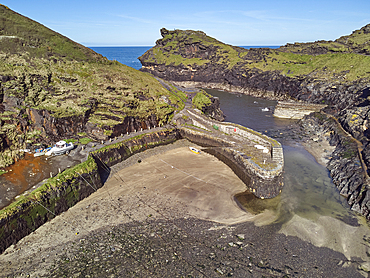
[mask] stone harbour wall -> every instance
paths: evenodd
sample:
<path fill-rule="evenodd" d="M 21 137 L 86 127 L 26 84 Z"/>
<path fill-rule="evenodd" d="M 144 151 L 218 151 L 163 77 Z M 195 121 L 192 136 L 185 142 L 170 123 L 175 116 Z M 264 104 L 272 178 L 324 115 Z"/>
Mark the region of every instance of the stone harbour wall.
<path fill-rule="evenodd" d="M 213 146 L 207 151 L 214 155 L 229 166 L 255 195 L 261 198 L 272 198 L 279 194 L 283 185 L 282 180 L 282 168 L 267 171 L 251 161 L 246 160 L 236 151 L 232 149 L 233 144 L 219 138 L 212 136 L 211 132 L 208 134 L 187 128 L 181 127 L 180 128 L 164 129 L 142 134 L 102 148 L 91 153 L 86 161 L 62 172 L 56 176 L 47 180 L 47 182 L 27 195 L 23 195 L 10 205 L 0 211 L 0 253 L 4 252 L 10 245 L 15 244 L 21 239 L 34 231 L 48 221 L 67 210 L 81 200 L 87 197 L 103 185 L 110 173 L 110 167 L 126 159 L 134 154 L 156 146 L 169 144 L 179 139 L 184 138 L 206 147 Z"/>
<path fill-rule="evenodd" d="M 56 216 L 67 210 L 81 200 L 85 198 L 102 186 L 97 164 L 93 158 L 89 157 L 86 161 L 70 169 L 66 170 L 54 177 L 49 179 L 46 183 L 28 195 L 17 198 L 15 202 L 0 211 L 0 253 L 4 252 L 8 247 L 34 231 L 39 227 Z"/>
<path fill-rule="evenodd" d="M 182 137 L 206 148 L 207 152 L 215 156 L 228 165 L 241 180 L 246 184 L 247 188 L 256 196 L 260 198 L 272 198 L 277 196 L 281 192 L 283 185 L 283 179 L 282 175 L 283 171 L 283 163 L 277 165 L 274 169 L 268 170 L 259 166 L 251 160 L 245 158 L 236 151 L 230 143 L 212 135 L 211 133 L 204 133 L 190 128 L 182 127 L 180 131 Z"/>

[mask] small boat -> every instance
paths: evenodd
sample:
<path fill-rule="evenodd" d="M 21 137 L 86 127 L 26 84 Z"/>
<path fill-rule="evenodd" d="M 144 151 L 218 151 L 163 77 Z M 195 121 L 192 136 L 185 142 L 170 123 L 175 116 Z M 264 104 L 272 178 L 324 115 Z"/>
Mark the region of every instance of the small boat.
<path fill-rule="evenodd" d="M 35 157 L 41 156 L 47 154 L 45 153 L 51 149 L 51 147 L 44 149 L 36 149 L 34 154 L 34 158 Z"/>
<path fill-rule="evenodd" d="M 74 147 L 73 143 L 67 143 L 64 141 L 59 141 L 49 150 L 44 154 L 48 156 L 55 155 L 60 155 L 66 153 L 70 153 L 68 152 L 74 148 Z"/>
<path fill-rule="evenodd" d="M 193 147 L 189 147 L 189 148 L 193 153 L 200 154 L 200 150 L 197 149 Z"/>
<path fill-rule="evenodd" d="M 260 109 L 264 112 L 270 111 L 269 110 L 269 108 L 265 107 L 267 108 Z"/>

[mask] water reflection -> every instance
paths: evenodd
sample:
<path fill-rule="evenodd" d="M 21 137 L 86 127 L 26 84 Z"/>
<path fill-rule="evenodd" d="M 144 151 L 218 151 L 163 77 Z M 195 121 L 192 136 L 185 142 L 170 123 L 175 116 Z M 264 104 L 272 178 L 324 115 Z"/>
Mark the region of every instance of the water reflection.
<path fill-rule="evenodd" d="M 287 126 L 297 121 L 293 121 L 288 119 L 281 119 L 273 117 L 273 112 L 277 102 L 275 101 L 268 100 L 240 94 L 231 94 L 227 92 L 207 89 L 207 92 L 212 95 L 220 98 L 221 102 L 221 109 L 226 115 L 225 121 L 236 123 L 253 129 L 258 131 L 263 132 L 269 129 L 274 129 Z"/>
<path fill-rule="evenodd" d="M 315 221 L 321 216 L 330 216 L 353 226 L 358 226 L 357 218 L 350 209 L 345 199 L 339 195 L 338 190 L 332 182 L 327 170 L 315 161 L 314 157 L 309 154 L 306 150 L 298 146 L 290 146 L 284 145 L 285 166 L 284 177 L 284 187 L 282 192 L 277 198 L 262 200 L 257 198 L 252 194 L 248 192 L 242 193 L 234 196 L 238 203 L 248 211 L 255 214 L 259 214 L 266 210 L 273 210 L 277 215 L 277 219 L 273 224 L 283 224 L 289 221 L 295 214 L 306 219 Z"/>

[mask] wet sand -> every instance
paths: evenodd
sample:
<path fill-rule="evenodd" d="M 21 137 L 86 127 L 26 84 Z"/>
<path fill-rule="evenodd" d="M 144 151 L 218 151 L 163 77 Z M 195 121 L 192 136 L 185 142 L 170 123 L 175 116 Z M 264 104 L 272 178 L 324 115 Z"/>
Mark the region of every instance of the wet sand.
<path fill-rule="evenodd" d="M 171 277 L 182 276 L 186 274 L 199 277 L 230 276 L 239 277 L 282 276 L 289 273 L 293 277 L 308 274 L 314 277 L 362 277 L 356 270 L 359 264 L 349 260 L 340 253 L 327 248 L 321 248 L 290 235 L 294 228 L 287 228 L 279 234 L 279 226 L 256 227 L 253 222 L 259 225 L 273 222 L 277 217 L 274 213 L 267 211 L 256 216 L 240 209 L 234 200 L 234 195 L 245 191 L 246 187 L 227 166 L 212 156 L 203 152 L 198 155 L 188 150 L 189 142 L 182 140 L 173 144 L 148 150 L 129 159 L 113 167 L 111 176 L 102 188 L 66 212 L 47 223 L 15 245 L 7 249 L 0 257 L 0 270 L 4 276 L 55 277 L 69 276 L 78 277 Z M 309 249 L 310 256 L 306 256 Z"/>
<path fill-rule="evenodd" d="M 301 142 L 302 144 L 309 153 L 314 156 L 317 162 L 321 165 L 325 167 L 326 167 L 327 164 L 330 158 L 332 153 L 335 149 L 335 146 L 331 146 L 329 143 L 329 134 L 323 134 L 320 136 L 320 140 L 315 141 L 311 139 Z"/>

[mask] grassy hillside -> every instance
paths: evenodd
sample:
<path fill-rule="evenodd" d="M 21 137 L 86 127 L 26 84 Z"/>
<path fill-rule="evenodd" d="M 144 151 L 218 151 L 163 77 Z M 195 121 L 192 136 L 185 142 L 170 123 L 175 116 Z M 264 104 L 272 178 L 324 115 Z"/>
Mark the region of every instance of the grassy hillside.
<path fill-rule="evenodd" d="M 10 164 L 18 154 L 19 150 L 28 146 L 50 141 L 65 137 L 63 130 L 76 130 L 85 136 L 94 138 L 94 134 L 85 129 L 86 126 L 104 136 L 110 136 L 115 126 L 120 125 L 126 120 L 126 125 L 130 124 L 133 130 L 132 123 L 127 121 L 128 117 L 138 120 L 137 125 L 149 118 L 161 123 L 166 123 L 172 116 L 175 110 L 181 108 L 183 103 L 176 93 L 164 88 L 157 80 L 150 75 L 131 68 L 114 61 L 110 61 L 90 49 L 78 44 L 34 21 L 11 10 L 4 5 L 0 5 L 0 167 Z M 66 124 L 65 128 L 53 126 L 55 120 L 60 125 Z M 75 127 L 70 127 L 78 121 Z"/>
<path fill-rule="evenodd" d="M 104 58 L 90 49 L 74 42 L 67 38 L 38 23 L 11 10 L 7 7 L 0 4 L 0 49 L 4 52 L 9 54 L 28 52 L 30 57 L 49 58 L 63 58 L 84 61 L 90 61 L 103 60 Z"/>
<path fill-rule="evenodd" d="M 200 31 L 182 30 L 169 31 L 165 29 L 161 30 L 163 39 L 157 41 L 156 46 L 140 57 L 141 62 L 149 64 L 173 65 L 175 66 L 182 65 L 189 68 L 210 65 L 218 65 L 229 69 L 236 67 L 246 70 L 251 69 L 266 71 L 277 71 L 283 75 L 300 78 L 308 76 L 324 80 L 331 79 L 352 81 L 359 79 L 370 80 L 370 70 L 368 66 L 370 62 L 369 50 L 370 36 L 370 24 L 348 36 L 342 37 L 335 41 L 322 41 L 311 43 L 303 43 L 289 44 L 277 49 L 245 49 L 222 43 Z"/>
<path fill-rule="evenodd" d="M 172 95 L 155 79 L 149 75 L 133 69 L 114 61 L 110 61 L 90 49 L 76 43 L 36 22 L 14 12 L 0 4 L 0 76 L 8 76 L 6 83 L 2 81 L 1 86 L 8 95 L 16 97 L 24 101 L 26 106 L 38 109 L 45 109 L 49 111 L 56 117 L 74 116 L 83 114 L 88 108 L 87 104 L 92 98 L 97 105 L 91 120 L 95 123 L 112 125 L 127 115 L 140 117 L 144 118 L 153 113 L 160 116 L 162 108 L 167 104 L 159 100 L 162 95 Z M 105 114 L 108 119 L 110 114 L 115 114 L 116 120 L 103 120 Z M 170 106 L 167 110 L 175 109 Z"/>

